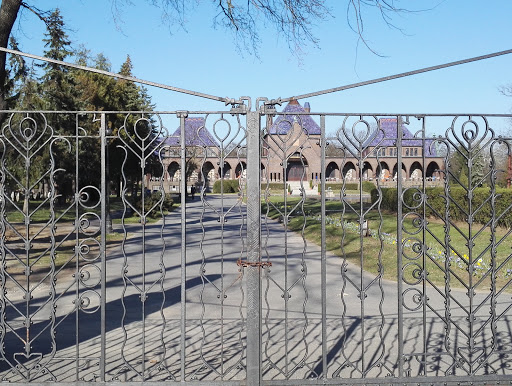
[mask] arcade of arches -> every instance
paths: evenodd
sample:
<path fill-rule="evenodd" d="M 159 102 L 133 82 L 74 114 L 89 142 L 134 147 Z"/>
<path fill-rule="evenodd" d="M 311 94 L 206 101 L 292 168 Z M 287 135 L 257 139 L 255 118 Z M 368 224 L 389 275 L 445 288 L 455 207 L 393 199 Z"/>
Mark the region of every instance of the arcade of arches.
<path fill-rule="evenodd" d="M 395 159 L 381 159 L 379 163 L 376 159 L 367 159 L 363 164 L 362 168 L 358 168 L 358 159 L 334 159 L 330 157 L 326 159 L 325 177 L 327 182 L 340 182 L 344 179 L 348 182 L 358 182 L 361 175 L 364 181 L 394 182 L 398 177 L 398 164 Z M 261 162 L 261 179 L 266 182 L 303 181 L 312 181 L 317 184 L 322 177 L 322 172 L 311 164 L 306 157 L 295 156 L 288 159 L 286 163 L 286 169 L 281 165 L 277 168 L 268 165 L 268 162 Z M 188 183 L 202 183 L 206 179 L 207 185 L 212 186 L 214 181 L 221 178 L 227 179 L 244 178 L 246 174 L 246 161 L 238 158 L 231 159 L 227 158 L 222 167 L 217 164 L 217 159 L 206 160 L 201 168 L 197 165 L 190 174 L 188 178 Z M 424 171 L 420 160 L 412 158 L 402 160 L 401 175 L 404 181 L 418 182 L 422 180 L 422 175 L 426 176 L 427 181 L 436 182 L 442 180 L 442 164 L 436 160 L 429 160 Z M 169 191 L 177 190 L 181 176 L 179 160 L 168 159 L 164 173 L 164 182 Z M 148 185 L 161 181 L 157 178 L 148 176 Z M 154 190 L 158 189 L 155 185 Z"/>
<path fill-rule="evenodd" d="M 444 177 L 444 158 L 438 155 L 430 144 L 431 140 L 419 141 L 403 126 L 403 147 L 399 150 L 392 141 L 383 141 L 377 137 L 364 145 L 362 160 L 348 156 L 342 148 L 335 148 L 333 152 L 325 157 L 325 171 L 321 165 L 322 156 L 320 147 L 321 133 L 318 124 L 308 115 L 301 115 L 300 121 L 303 127 L 293 117 L 293 112 L 310 113 L 296 101 L 291 101 L 283 111 L 291 115 L 282 115 L 274 122 L 263 138 L 261 153 L 261 173 L 260 177 L 263 182 L 280 182 L 310 181 L 314 184 L 319 183 L 324 174 L 327 182 L 357 182 L 361 179 L 365 181 L 378 181 L 393 184 L 401 177 L 404 182 L 416 184 L 424 179 L 431 184 L 441 184 Z M 187 185 L 204 183 L 211 187 L 217 178 L 233 179 L 246 177 L 246 159 L 235 152 L 228 154 L 221 165 L 218 158 L 213 156 L 217 153 L 218 145 L 206 127 L 203 118 L 186 118 L 185 123 L 185 130 L 191 131 L 191 135 L 202 136 L 202 140 L 195 142 L 205 144 L 200 152 L 207 156 L 187 159 Z M 178 143 L 170 139 L 166 140 L 167 149 L 162 152 L 163 169 L 159 173 L 159 177 L 147 175 L 146 187 L 152 190 L 159 190 L 163 179 L 164 191 L 178 191 L 181 173 Z M 380 126 L 388 138 L 395 138 L 397 129 L 397 119 L 386 118 L 380 120 Z M 292 138 L 291 143 L 283 146 L 282 136 Z M 200 147 L 192 141 L 188 146 L 193 147 Z M 178 129 L 173 136 L 179 136 Z M 402 162 L 399 166 L 398 157 Z"/>

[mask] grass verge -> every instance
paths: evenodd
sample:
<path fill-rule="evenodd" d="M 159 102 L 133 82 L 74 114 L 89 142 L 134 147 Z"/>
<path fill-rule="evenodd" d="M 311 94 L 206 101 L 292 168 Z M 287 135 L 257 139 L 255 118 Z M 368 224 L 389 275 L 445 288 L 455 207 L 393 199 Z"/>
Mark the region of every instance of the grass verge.
<path fill-rule="evenodd" d="M 509 237 L 510 230 L 502 228 L 493 230 L 488 226 L 458 222 L 446 225 L 442 219 L 432 218 L 425 219 L 410 213 L 405 215 L 399 225 L 397 219 L 397 213 L 388 211 L 368 210 L 368 205 L 361 209 L 366 212 L 362 218 L 360 203 L 354 203 L 349 206 L 337 201 L 326 201 L 326 232 L 325 249 L 361 267 L 373 274 L 383 273 L 384 278 L 396 281 L 399 275 L 409 284 L 421 283 L 423 277 L 437 286 L 442 286 L 448 277 L 451 287 L 477 287 L 481 289 L 490 288 L 493 274 L 498 288 L 505 286 L 512 277 L 512 237 Z M 281 197 L 270 197 L 262 205 L 263 213 L 274 219 L 288 215 L 288 228 L 299 233 L 303 231 L 306 239 L 319 245 L 321 244 L 321 202 L 317 199 L 302 199 L 294 197 L 286 197 L 286 201 Z M 370 236 L 363 236 L 360 231 L 360 218 L 369 221 Z M 401 263 L 398 258 L 398 245 L 402 246 Z M 398 226 L 401 226 L 401 235 L 399 235 Z"/>

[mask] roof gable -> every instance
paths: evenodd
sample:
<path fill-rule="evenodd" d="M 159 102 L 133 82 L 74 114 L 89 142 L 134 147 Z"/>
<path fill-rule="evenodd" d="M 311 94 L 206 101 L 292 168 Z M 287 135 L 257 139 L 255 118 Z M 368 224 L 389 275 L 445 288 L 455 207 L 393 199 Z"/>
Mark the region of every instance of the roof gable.
<path fill-rule="evenodd" d="M 186 146 L 218 146 L 217 142 L 205 126 L 205 119 L 201 117 L 193 117 L 191 118 L 185 118 L 185 122 L 184 126 L 185 130 Z M 165 139 L 164 143 L 168 146 L 180 146 L 181 128 L 179 126 L 173 134 Z"/>
<path fill-rule="evenodd" d="M 320 135 L 321 131 L 319 125 L 312 119 L 310 115 L 297 115 L 294 113 L 304 113 L 308 112 L 295 100 L 291 100 L 282 112 L 286 114 L 280 114 L 272 125 L 268 130 L 269 134 L 278 134 L 282 135 L 288 133 L 294 123 L 299 124 L 308 135 Z"/>
<path fill-rule="evenodd" d="M 384 147 L 395 147 L 396 143 L 398 127 L 397 122 L 397 118 L 382 118 L 378 120 L 380 129 L 375 136 L 368 140 L 363 146 L 366 147 L 373 147 L 377 146 Z M 422 139 L 417 138 L 416 139 L 403 123 L 402 126 L 402 131 L 403 135 L 402 140 L 402 147 L 414 146 L 417 147 L 422 147 L 423 143 Z M 433 140 L 427 138 L 424 142 L 424 154 L 428 157 L 438 157 L 436 148 L 432 146 Z"/>

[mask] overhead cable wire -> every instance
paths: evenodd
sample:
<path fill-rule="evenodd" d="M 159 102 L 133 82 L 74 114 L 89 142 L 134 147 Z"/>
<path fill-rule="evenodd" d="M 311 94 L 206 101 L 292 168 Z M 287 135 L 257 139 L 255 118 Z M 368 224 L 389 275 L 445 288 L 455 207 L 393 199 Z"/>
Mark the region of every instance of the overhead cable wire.
<path fill-rule="evenodd" d="M 442 69 L 459 65 L 487 59 L 512 53 L 511 49 L 447 63 L 406 72 L 365 81 L 342 86 L 290 97 L 278 99 L 279 103 L 284 103 L 295 99 L 296 100 L 308 98 L 346 90 L 410 76 Z M 0 47 L 0 50 L 12 54 L 30 58 L 42 61 L 61 65 L 86 71 L 126 80 L 142 84 L 172 91 L 222 102 L 226 104 L 235 103 L 238 101 L 225 97 L 221 97 L 171 86 L 142 79 L 130 76 L 125 76 L 120 74 L 80 65 L 48 58 L 2 47 Z"/>
<path fill-rule="evenodd" d="M 95 73 L 126 80 L 145 85 L 151 86 L 176 92 L 204 98 L 219 101 L 225 103 L 230 103 L 230 99 L 225 97 L 221 97 L 180 88 L 141 79 L 135 77 L 122 75 L 120 74 L 80 65 L 31 54 L 26 53 L 19 51 L 0 47 L 0 51 L 6 52 L 10 54 L 17 55 L 51 63 Z"/>
<path fill-rule="evenodd" d="M 318 96 L 364 86 L 383 82 L 400 78 L 416 75 L 422 73 L 438 70 L 459 65 L 491 58 L 512 53 L 512 49 L 475 57 L 443 64 L 424 68 L 416 70 L 383 77 L 357 83 L 347 85 L 304 94 L 278 100 L 281 102 L 281 103 Z"/>

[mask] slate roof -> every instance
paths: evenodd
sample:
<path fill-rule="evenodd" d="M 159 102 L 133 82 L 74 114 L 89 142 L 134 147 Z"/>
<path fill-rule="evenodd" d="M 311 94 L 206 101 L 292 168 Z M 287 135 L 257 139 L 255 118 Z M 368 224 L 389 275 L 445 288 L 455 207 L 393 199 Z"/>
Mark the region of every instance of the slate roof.
<path fill-rule="evenodd" d="M 269 130 L 269 134 L 286 134 L 290 128 L 290 123 L 296 122 L 300 124 L 307 133 L 309 135 L 321 135 L 321 130 L 318 124 L 312 119 L 310 115 L 294 115 L 294 113 L 302 113 L 307 112 L 305 108 L 300 105 L 297 100 L 291 100 L 283 110 L 284 115 L 279 115 Z M 309 108 L 309 103 L 306 102 L 306 107 Z"/>
<path fill-rule="evenodd" d="M 381 118 L 379 121 L 381 129 L 373 139 L 367 141 L 363 146 L 368 147 L 380 146 L 383 147 L 396 147 L 397 127 L 397 118 Z M 402 127 L 403 136 L 402 143 L 402 147 L 422 147 L 422 140 L 414 137 L 404 124 Z M 433 140 L 427 139 L 425 142 L 424 154 L 428 157 L 438 157 L 437 152 L 434 146 L 431 147 Z"/>
<path fill-rule="evenodd" d="M 205 122 L 204 118 L 200 117 L 195 117 L 191 118 L 185 118 L 185 132 L 186 142 L 187 146 L 218 146 L 217 142 L 212 135 L 205 126 Z M 165 138 L 164 144 L 168 146 L 180 146 L 179 142 L 181 133 L 181 127 L 178 127 L 174 133 L 169 137 Z"/>

